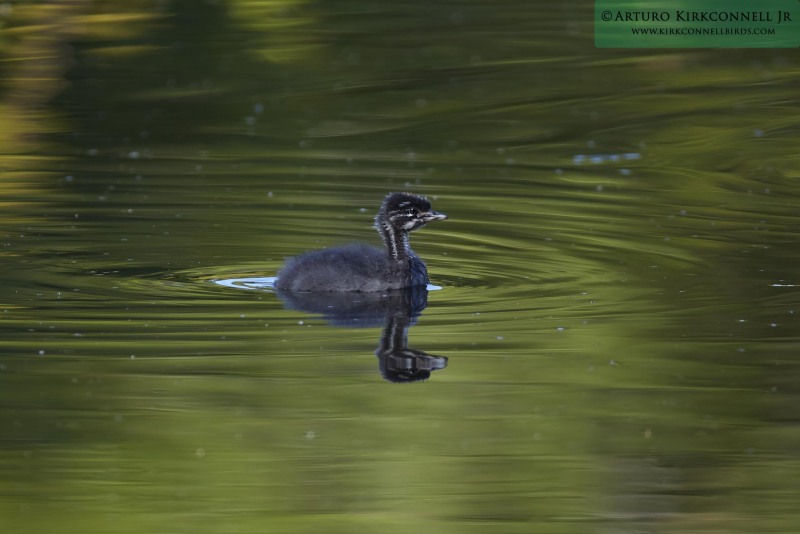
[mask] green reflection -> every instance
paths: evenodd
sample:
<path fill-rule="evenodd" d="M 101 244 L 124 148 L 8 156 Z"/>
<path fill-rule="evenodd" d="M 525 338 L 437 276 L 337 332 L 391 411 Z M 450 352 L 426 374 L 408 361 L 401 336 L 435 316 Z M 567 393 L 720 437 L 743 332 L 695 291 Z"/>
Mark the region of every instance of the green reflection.
<path fill-rule="evenodd" d="M 598 51 L 592 46 L 592 4 L 491 3 L 153 2 L 17 3 L 3 17 L 0 162 L 2 197 L 0 316 L 0 524 L 14 532 L 356 532 L 517 532 L 648 531 L 796 532 L 797 356 L 797 54 L 792 51 Z M 284 309 L 273 293 L 219 287 L 212 279 L 273 276 L 285 257 L 322 246 L 377 239 L 370 226 L 380 198 L 397 189 L 425 193 L 450 216 L 447 226 L 415 237 L 415 251 L 425 259 L 437 290 L 408 336 L 409 345 L 450 359 L 427 383 L 396 385 L 381 380 L 376 355 L 382 328 L 340 329 L 315 316 Z"/>

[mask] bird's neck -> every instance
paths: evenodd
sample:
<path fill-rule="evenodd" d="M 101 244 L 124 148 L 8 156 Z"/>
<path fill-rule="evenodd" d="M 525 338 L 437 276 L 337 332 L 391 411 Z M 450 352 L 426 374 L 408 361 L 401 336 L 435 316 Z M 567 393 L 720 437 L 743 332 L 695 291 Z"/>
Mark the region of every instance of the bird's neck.
<path fill-rule="evenodd" d="M 401 262 L 408 259 L 412 254 L 410 249 L 409 236 L 408 232 L 404 230 L 399 230 L 387 223 L 378 223 L 377 228 L 388 252 L 390 260 Z"/>

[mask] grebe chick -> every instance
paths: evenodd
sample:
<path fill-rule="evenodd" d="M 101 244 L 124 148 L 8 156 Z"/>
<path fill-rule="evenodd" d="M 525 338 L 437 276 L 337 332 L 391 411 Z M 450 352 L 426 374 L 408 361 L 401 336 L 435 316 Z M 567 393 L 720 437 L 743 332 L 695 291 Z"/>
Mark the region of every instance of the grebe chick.
<path fill-rule="evenodd" d="M 335 292 L 352 291 L 371 292 L 427 285 L 429 280 L 425 263 L 410 249 L 409 232 L 421 228 L 429 222 L 447 219 L 446 215 L 433 210 L 429 201 L 424 197 L 409 193 L 391 193 L 384 199 L 375 218 L 375 226 L 384 243 L 383 249 L 362 244 L 354 244 L 314 251 L 290 259 L 278 273 L 275 284 L 277 288 L 292 291 L 319 292 Z"/>

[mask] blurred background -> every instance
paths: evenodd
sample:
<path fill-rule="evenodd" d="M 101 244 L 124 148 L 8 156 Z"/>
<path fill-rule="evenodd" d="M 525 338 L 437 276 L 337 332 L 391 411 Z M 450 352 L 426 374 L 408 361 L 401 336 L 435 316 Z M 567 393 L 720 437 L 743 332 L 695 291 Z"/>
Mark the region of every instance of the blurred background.
<path fill-rule="evenodd" d="M 65 0 L 0 2 L 0 522 L 6 532 L 105 533 L 407 532 L 436 533 L 792 533 L 800 531 L 800 359 L 800 212 L 800 53 L 795 49 L 595 49 L 592 2 L 472 1 Z M 398 385 L 383 379 L 383 319 L 355 329 L 287 305 L 271 291 L 215 281 L 273 277 L 287 256 L 351 241 L 380 242 L 371 225 L 382 197 L 400 189 L 423 194 L 450 217 L 411 236 L 436 286 L 420 315 L 402 320 L 410 348 L 448 360 L 425 381 Z"/>

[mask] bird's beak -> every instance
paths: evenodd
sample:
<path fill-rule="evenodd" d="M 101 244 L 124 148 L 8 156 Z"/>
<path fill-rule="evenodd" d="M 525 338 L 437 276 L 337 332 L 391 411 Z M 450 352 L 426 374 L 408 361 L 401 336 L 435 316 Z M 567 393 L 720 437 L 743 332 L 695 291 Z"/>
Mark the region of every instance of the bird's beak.
<path fill-rule="evenodd" d="M 433 221 L 437 221 L 444 220 L 448 218 L 446 214 L 438 212 L 432 210 L 427 212 L 420 214 L 420 217 L 425 223 Z"/>

